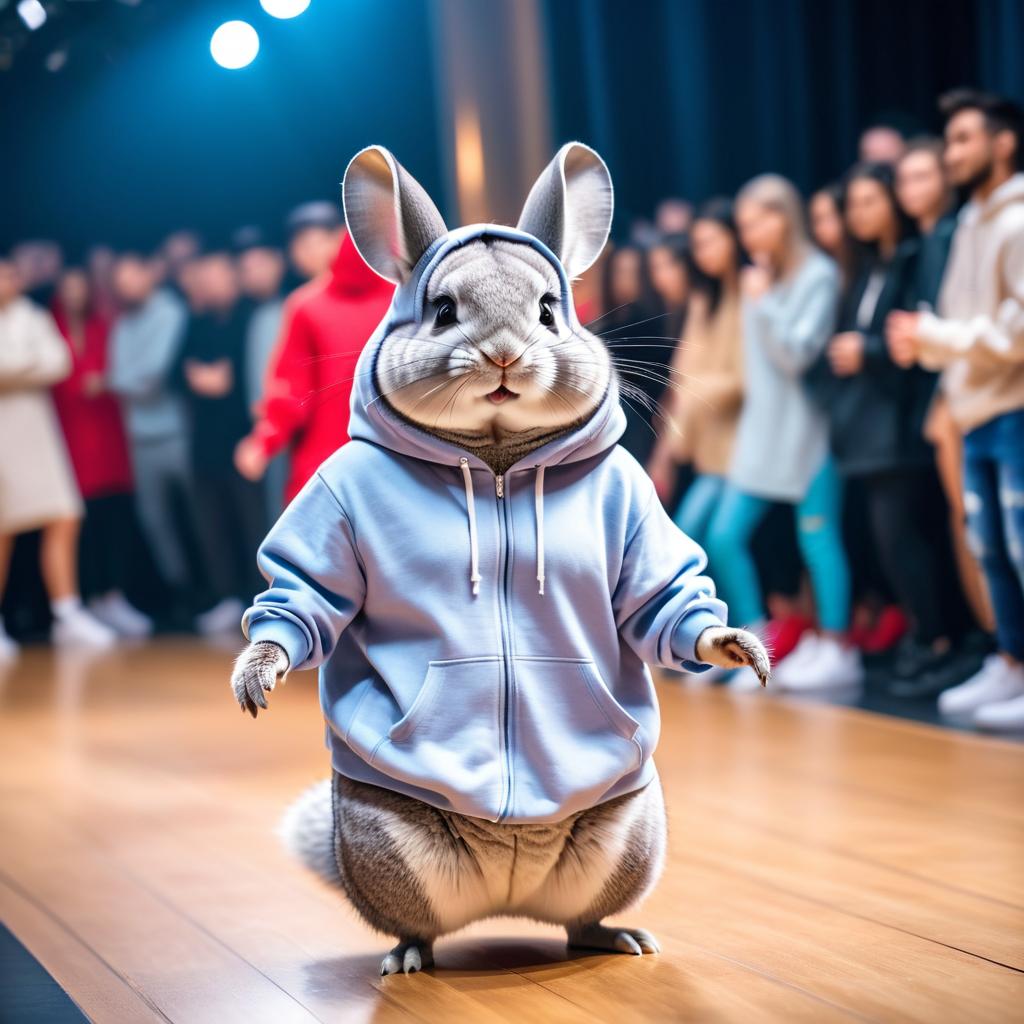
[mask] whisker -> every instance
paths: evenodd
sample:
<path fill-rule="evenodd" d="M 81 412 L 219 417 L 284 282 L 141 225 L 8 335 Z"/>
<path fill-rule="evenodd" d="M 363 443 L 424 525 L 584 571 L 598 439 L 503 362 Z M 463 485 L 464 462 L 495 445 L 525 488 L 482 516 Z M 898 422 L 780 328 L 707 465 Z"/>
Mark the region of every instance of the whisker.
<path fill-rule="evenodd" d="M 671 315 L 671 311 L 659 314 L 615 328 L 610 329 L 605 332 L 594 332 L 597 336 L 602 337 L 606 334 L 614 331 L 625 330 Z"/>

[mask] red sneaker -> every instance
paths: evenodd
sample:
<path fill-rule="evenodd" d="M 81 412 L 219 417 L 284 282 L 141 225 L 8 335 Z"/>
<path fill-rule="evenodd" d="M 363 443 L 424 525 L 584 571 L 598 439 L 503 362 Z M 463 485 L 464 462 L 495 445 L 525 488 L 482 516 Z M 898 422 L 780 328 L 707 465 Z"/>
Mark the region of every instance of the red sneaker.
<path fill-rule="evenodd" d="M 794 614 L 781 618 L 768 620 L 763 632 L 765 641 L 773 664 L 779 662 L 794 650 L 804 633 L 813 626 L 813 622 L 805 616 L 798 614 Z"/>
<path fill-rule="evenodd" d="M 909 630 L 909 622 L 902 609 L 897 606 L 887 606 L 880 613 L 873 628 L 864 637 L 860 646 L 865 653 L 876 654 L 883 653 L 893 648 Z"/>

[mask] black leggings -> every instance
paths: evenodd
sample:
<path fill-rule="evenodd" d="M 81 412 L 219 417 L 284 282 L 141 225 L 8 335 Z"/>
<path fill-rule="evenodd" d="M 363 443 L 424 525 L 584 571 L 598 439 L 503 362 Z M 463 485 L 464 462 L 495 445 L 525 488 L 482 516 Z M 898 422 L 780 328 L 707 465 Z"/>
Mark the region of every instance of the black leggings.
<path fill-rule="evenodd" d="M 230 597 L 237 597 L 246 601 L 265 586 L 256 566 L 256 552 L 266 533 L 266 505 L 262 486 L 243 479 L 233 468 L 225 467 L 220 475 L 205 475 L 197 472 L 195 479 L 195 494 L 201 547 L 214 598 L 218 600 Z"/>
<path fill-rule="evenodd" d="M 80 535 L 79 550 L 80 589 L 85 598 L 99 597 L 112 591 L 126 591 L 132 580 L 132 570 L 139 551 L 139 535 L 133 496 L 129 494 L 113 494 L 85 499 L 85 516 Z"/>
<path fill-rule="evenodd" d="M 876 474 L 862 478 L 870 526 L 888 582 L 912 620 L 914 639 L 927 645 L 940 638 L 955 638 L 964 632 L 971 618 L 957 579 L 948 531 L 948 509 L 934 470 L 929 467 Z"/>

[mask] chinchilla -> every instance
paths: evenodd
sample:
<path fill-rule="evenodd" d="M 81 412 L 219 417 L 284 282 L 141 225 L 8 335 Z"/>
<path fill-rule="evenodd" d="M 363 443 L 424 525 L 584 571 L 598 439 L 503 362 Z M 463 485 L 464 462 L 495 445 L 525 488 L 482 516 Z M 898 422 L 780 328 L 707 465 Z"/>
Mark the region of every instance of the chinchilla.
<path fill-rule="evenodd" d="M 231 677 L 235 698 L 254 715 L 289 668 L 319 667 L 333 775 L 303 794 L 284 817 L 281 834 L 302 860 L 342 891 L 369 925 L 399 940 L 383 960 L 382 973 L 410 973 L 433 963 L 433 941 L 475 920 L 503 913 L 563 925 L 571 945 L 634 954 L 659 951 L 649 932 L 601 922 L 640 900 L 660 876 L 666 841 L 665 805 L 652 758 L 660 724 L 647 662 L 679 668 L 750 665 L 766 680 L 769 658 L 755 635 L 727 627 L 698 547 L 673 527 L 641 468 L 615 443 L 624 428 L 615 367 L 605 343 L 578 323 L 569 282 L 596 261 L 608 239 L 613 207 L 611 176 L 598 154 L 580 143 L 564 145 L 532 187 L 516 228 L 482 224 L 449 231 L 425 191 L 386 149 L 371 146 L 352 159 L 342 185 L 348 231 L 369 267 L 398 285 L 391 310 L 359 359 L 348 444 L 328 460 L 272 530 L 259 555 L 269 586 L 245 615 L 248 646 Z"/>

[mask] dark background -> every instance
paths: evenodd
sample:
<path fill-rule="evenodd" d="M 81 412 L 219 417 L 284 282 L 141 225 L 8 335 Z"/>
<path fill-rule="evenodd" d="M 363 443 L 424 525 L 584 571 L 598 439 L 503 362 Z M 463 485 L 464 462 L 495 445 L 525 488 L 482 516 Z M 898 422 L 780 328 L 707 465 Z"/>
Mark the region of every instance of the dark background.
<path fill-rule="evenodd" d="M 193 225 L 214 241 L 244 221 L 276 227 L 293 204 L 313 197 L 335 197 L 348 157 L 370 141 L 390 146 L 443 207 L 447 169 L 438 68 L 460 57 L 439 27 L 438 0 L 316 0 L 294 21 L 266 17 L 255 0 L 144 0 L 133 8 L 108 0 L 65 2 L 46 26 L 20 45 L 8 70 L 0 72 L 0 127 L 3 210 L 0 248 L 27 237 L 52 237 L 66 244 L 72 254 L 91 241 L 149 247 L 171 228 Z M 857 133 L 875 118 L 896 117 L 911 130 L 936 130 L 935 94 L 955 85 L 981 85 L 1024 98 L 1024 0 L 538 0 L 552 113 L 552 148 L 572 136 L 591 143 L 607 158 L 616 182 L 619 228 L 670 193 L 697 199 L 732 190 L 756 172 L 778 170 L 808 190 L 835 177 L 854 158 Z M 251 21 L 262 37 L 256 63 L 240 71 L 221 70 L 209 56 L 208 39 L 220 21 L 236 17 Z M 45 69 L 46 55 L 66 44 L 69 60 L 57 74 Z M 0 9 L 0 32 L 16 23 L 13 0 Z M 512 45 L 506 38 L 480 39 L 482 48 Z"/>

